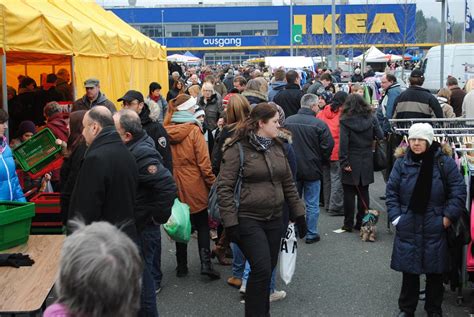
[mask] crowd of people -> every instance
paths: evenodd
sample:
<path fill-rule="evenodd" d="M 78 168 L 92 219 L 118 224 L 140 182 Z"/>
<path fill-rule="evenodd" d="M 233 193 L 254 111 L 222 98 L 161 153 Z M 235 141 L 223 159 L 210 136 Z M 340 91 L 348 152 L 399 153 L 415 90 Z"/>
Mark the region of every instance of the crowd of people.
<path fill-rule="evenodd" d="M 384 173 L 387 184 L 387 209 L 390 220 L 397 229 L 391 267 L 403 273 L 403 284 L 399 300 L 400 316 L 413 316 L 418 298 L 420 274 L 427 274 L 426 310 L 430 316 L 441 316 L 442 284 L 441 274 L 449 269 L 445 229 L 458 219 L 466 195 L 462 177 L 455 172 L 452 160 L 433 139 L 433 130 L 429 124 L 414 124 L 408 134 L 409 145 L 397 159 L 391 155 L 400 146 L 400 136 L 393 132 L 388 119 L 470 116 L 474 109 L 474 79 L 462 90 L 451 76 L 436 97 L 423 87 L 423 72 L 416 68 L 409 76 L 410 87 L 403 91 L 394 75 L 388 71 L 380 78 L 356 68 L 347 92 L 334 84 L 341 80 L 337 70 L 321 69 L 317 71 L 275 69 L 272 73 L 261 67 L 218 67 L 185 68 L 174 64 L 170 66 L 169 92 L 162 96 L 160 83 L 151 82 L 145 98 L 141 91 L 129 90 L 119 99 L 121 110 L 101 92 L 99 79 L 89 78 L 84 83 L 85 95 L 72 103 L 71 113 L 64 112 L 58 102 L 71 99 L 69 77 L 63 70 L 47 76 L 45 84 L 39 91 L 31 78 L 21 78 L 18 96 L 9 94 L 9 114 L 0 109 L 0 152 L 5 164 L 0 164 L 0 199 L 25 201 L 5 133 L 7 120 L 12 134 L 11 147 L 16 147 L 45 126 L 50 129 L 63 147 L 65 159 L 61 169 L 51 173 L 51 184 L 61 195 L 61 212 L 69 234 L 63 249 L 57 303 L 46 311 L 45 316 L 113 316 L 119 309 L 143 316 L 158 316 L 156 296 L 161 289 L 161 225 L 169 219 L 175 197 L 189 206 L 192 226 L 196 233 L 202 274 L 212 280 L 220 280 L 220 273 L 211 259 L 215 257 L 220 265 L 232 265 L 232 274 L 226 282 L 242 294 L 246 316 L 269 316 L 270 302 L 285 299 L 287 292 L 275 289 L 275 273 L 280 243 L 290 221 L 294 223 L 300 238 L 310 245 L 322 240 L 318 228 L 321 205 L 330 216 L 342 216 L 341 229 L 346 232 L 359 231 L 370 205 L 369 187 L 374 181 L 373 151 L 374 141 L 385 142 L 389 166 Z M 183 277 L 189 275 L 186 243 L 176 242 L 176 276 Z M 208 213 L 208 194 L 215 182 L 217 189 L 221 222 L 210 219 Z M 382 92 L 377 107 L 365 92 L 367 81 Z M 118 279 L 129 282 L 129 292 L 121 292 L 115 284 Z M 94 296 L 94 289 L 103 289 L 106 293 L 100 302 Z M 445 171 L 440 170 L 436 160 L 442 160 Z M 444 172 L 446 176 L 446 186 L 440 180 Z"/>

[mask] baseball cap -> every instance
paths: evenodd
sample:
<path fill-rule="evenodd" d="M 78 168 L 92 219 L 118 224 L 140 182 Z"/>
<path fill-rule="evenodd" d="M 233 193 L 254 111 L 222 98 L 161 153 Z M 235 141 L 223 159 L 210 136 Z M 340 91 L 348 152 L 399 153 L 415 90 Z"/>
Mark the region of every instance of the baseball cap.
<path fill-rule="evenodd" d="M 98 79 L 94 78 L 90 78 L 86 80 L 85 79 L 84 86 L 86 88 L 92 88 L 97 86 L 101 83 L 100 82 Z"/>
<path fill-rule="evenodd" d="M 410 77 L 416 78 L 419 77 L 424 77 L 424 73 L 420 70 L 419 69 L 415 69 L 411 72 Z"/>
<path fill-rule="evenodd" d="M 138 100 L 138 102 L 144 102 L 144 98 L 142 93 L 138 91 L 134 90 L 130 90 L 126 92 L 124 96 L 118 99 L 117 101 L 122 101 L 131 102 L 134 100 Z"/>

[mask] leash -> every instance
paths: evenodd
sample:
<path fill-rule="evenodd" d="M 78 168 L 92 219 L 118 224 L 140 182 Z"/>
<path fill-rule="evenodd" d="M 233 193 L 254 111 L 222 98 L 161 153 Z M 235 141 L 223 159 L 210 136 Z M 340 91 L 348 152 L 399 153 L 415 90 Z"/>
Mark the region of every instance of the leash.
<path fill-rule="evenodd" d="M 359 188 L 359 185 L 353 185 L 356 187 L 358 194 L 358 196 L 362 202 L 366 211 L 370 210 L 369 209 L 367 204 Z M 353 174 L 352 175 L 352 170 L 351 172 L 351 176 L 353 180 L 354 184 L 356 184 L 356 181 Z"/>

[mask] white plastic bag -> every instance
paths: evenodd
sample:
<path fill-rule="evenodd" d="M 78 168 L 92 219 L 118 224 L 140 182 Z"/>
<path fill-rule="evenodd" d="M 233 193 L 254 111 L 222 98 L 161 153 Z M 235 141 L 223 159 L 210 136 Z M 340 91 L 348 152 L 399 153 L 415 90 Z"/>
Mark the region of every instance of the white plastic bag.
<path fill-rule="evenodd" d="M 297 248 L 297 240 L 296 238 L 294 224 L 290 223 L 288 226 L 285 236 L 281 241 L 280 252 L 280 274 L 281 278 L 287 286 L 291 282 L 295 269 L 296 264 Z"/>

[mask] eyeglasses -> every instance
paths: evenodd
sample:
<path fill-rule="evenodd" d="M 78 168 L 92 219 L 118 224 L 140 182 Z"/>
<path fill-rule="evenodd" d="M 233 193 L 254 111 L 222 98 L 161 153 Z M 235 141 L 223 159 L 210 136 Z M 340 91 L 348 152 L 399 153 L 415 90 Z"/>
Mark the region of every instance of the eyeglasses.
<path fill-rule="evenodd" d="M 135 100 L 131 102 L 127 101 L 123 101 L 122 104 L 123 107 L 129 107 L 133 105 L 137 105 L 139 104 L 138 100 Z"/>
<path fill-rule="evenodd" d="M 203 92 L 213 92 L 213 90 L 203 90 Z"/>

